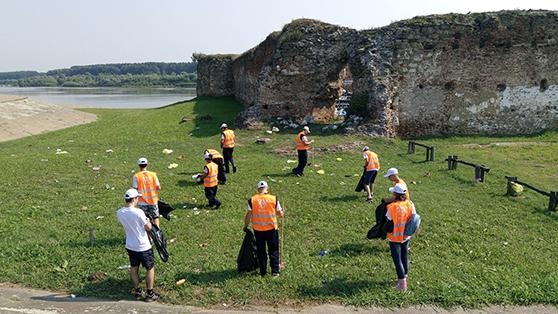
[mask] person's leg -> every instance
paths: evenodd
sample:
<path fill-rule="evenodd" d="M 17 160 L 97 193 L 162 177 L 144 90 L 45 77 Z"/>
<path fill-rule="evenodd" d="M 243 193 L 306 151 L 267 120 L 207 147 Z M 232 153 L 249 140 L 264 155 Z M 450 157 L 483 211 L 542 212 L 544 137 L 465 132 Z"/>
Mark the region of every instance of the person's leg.
<path fill-rule="evenodd" d="M 304 174 L 304 170 L 307 164 L 308 157 L 308 153 L 307 150 L 303 150 L 299 151 L 299 174 L 302 175 Z"/>
<path fill-rule="evenodd" d="M 254 235 L 255 235 L 257 251 L 259 266 L 260 271 L 260 275 L 263 276 L 267 273 L 267 260 L 265 242 L 265 235 L 263 232 L 254 230 Z"/>
<path fill-rule="evenodd" d="M 212 186 L 213 192 L 213 204 L 215 205 L 215 209 L 218 209 L 221 205 L 221 201 L 216 197 L 218 189 L 218 186 L 214 186 L 213 188 Z"/>
<path fill-rule="evenodd" d="M 138 289 L 139 287 L 139 266 L 131 266 L 130 271 L 130 275 L 131 279 L 134 289 Z"/>
<path fill-rule="evenodd" d="M 229 156 L 229 160 L 233 168 L 233 173 L 236 173 L 237 169 L 237 168 L 234 162 L 234 156 L 233 158 L 234 151 L 234 147 L 232 148 L 230 148 Z"/>
<path fill-rule="evenodd" d="M 374 193 L 374 185 L 375 179 L 377 175 L 378 171 L 376 170 L 372 170 L 371 172 L 371 176 L 369 181 L 370 183 L 369 193 L 370 197 L 373 197 Z"/>
<path fill-rule="evenodd" d="M 211 206 L 212 206 L 214 201 L 214 197 L 213 193 L 212 188 L 208 187 L 204 187 L 204 192 L 206 197 L 208 201 L 208 205 Z"/>
<path fill-rule="evenodd" d="M 279 238 L 278 231 L 276 230 L 270 230 L 272 231 L 268 231 L 268 238 L 267 243 L 269 252 L 270 264 L 272 274 L 278 274 L 280 273 L 279 264 L 280 263 L 279 258 Z"/>
<path fill-rule="evenodd" d="M 405 276 L 406 277 L 407 277 L 409 264 L 408 261 L 408 250 L 410 242 L 410 239 L 405 242 L 401 244 L 401 261 Z"/>
<path fill-rule="evenodd" d="M 401 259 L 401 243 L 393 242 L 390 241 L 389 244 L 392 258 L 396 271 L 398 279 L 404 279 L 405 277 L 405 273 L 403 267 L 403 265 Z"/>
<path fill-rule="evenodd" d="M 373 196 L 371 189 L 371 185 L 372 171 L 367 171 L 364 175 L 363 181 L 365 192 L 366 190 L 367 196 L 367 201 L 371 201 Z"/>

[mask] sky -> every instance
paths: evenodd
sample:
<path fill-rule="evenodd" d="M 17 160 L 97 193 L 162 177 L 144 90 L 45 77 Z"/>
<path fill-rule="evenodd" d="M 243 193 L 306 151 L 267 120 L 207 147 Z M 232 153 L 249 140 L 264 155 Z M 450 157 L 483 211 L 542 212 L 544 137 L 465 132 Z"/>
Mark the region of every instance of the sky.
<path fill-rule="evenodd" d="M 191 62 L 192 53 L 219 54 L 239 54 L 259 44 L 272 32 L 281 30 L 283 26 L 298 18 L 309 18 L 356 29 L 368 29 L 384 26 L 393 22 L 421 15 L 496 11 L 520 9 L 535 9 L 558 10 L 557 0 L 339 0 L 179 0 L 0 0 L 0 72 L 31 70 L 42 72 L 79 65 L 118 63 L 157 62 Z"/>

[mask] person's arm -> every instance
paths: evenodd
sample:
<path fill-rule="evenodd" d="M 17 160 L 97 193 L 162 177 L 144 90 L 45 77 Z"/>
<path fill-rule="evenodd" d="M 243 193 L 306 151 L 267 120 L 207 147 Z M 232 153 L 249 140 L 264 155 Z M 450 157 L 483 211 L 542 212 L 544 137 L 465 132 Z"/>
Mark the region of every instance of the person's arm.
<path fill-rule="evenodd" d="M 367 154 L 363 154 L 364 163 L 363 167 L 366 169 L 368 162 Z"/>
<path fill-rule="evenodd" d="M 161 188 L 159 180 L 157 176 L 156 175 L 155 180 L 156 190 L 161 190 Z"/>
<path fill-rule="evenodd" d="M 302 142 L 306 145 L 309 145 L 313 143 L 314 141 L 315 140 L 311 140 L 309 141 L 307 137 L 305 135 L 301 137 Z"/>
<path fill-rule="evenodd" d="M 225 140 L 225 136 L 223 132 L 221 134 L 220 147 L 223 148 L 223 144 Z"/>
<path fill-rule="evenodd" d="M 244 221 L 244 228 L 242 229 L 246 230 L 250 224 L 252 216 L 251 199 L 248 200 L 248 205 L 247 210 Z"/>
<path fill-rule="evenodd" d="M 276 212 L 278 216 L 283 217 L 284 217 L 284 212 L 282 207 L 281 206 L 280 202 L 277 200 L 276 208 Z"/>
<path fill-rule="evenodd" d="M 137 189 L 138 185 L 137 183 L 137 179 L 135 175 L 134 175 L 132 179 L 132 187 L 135 189 Z"/>
<path fill-rule="evenodd" d="M 209 171 L 207 166 L 204 166 L 204 172 L 200 177 L 202 180 L 208 176 Z"/>

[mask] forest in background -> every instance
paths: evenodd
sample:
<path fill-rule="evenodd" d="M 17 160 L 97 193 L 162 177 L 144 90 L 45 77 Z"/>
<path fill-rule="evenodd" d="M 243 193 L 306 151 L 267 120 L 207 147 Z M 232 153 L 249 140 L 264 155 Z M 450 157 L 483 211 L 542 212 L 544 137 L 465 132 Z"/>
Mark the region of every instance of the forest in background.
<path fill-rule="evenodd" d="M 52 70 L 46 72 L 28 71 L 0 72 L 0 85 L 24 87 L 191 87 L 195 86 L 197 78 L 197 62 L 174 63 L 154 62 L 141 63 L 102 64 L 73 66 L 69 68 Z"/>

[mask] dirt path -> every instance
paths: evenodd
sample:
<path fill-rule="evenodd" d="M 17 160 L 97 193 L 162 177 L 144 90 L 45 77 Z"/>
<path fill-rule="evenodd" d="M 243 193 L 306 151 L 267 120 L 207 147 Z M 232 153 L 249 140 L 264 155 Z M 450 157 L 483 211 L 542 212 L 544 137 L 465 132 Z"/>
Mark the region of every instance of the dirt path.
<path fill-rule="evenodd" d="M 0 142 L 11 140 L 65 128 L 80 124 L 89 123 L 96 120 L 96 115 L 61 106 L 43 103 L 27 97 L 4 95 L 0 95 Z"/>

